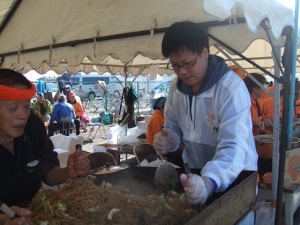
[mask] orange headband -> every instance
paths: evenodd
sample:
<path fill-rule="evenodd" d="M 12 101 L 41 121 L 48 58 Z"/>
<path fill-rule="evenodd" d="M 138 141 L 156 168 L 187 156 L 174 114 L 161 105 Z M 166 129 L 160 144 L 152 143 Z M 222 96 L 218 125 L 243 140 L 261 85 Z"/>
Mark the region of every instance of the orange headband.
<path fill-rule="evenodd" d="M 4 85 L 0 85 L 0 100 L 26 100 L 30 99 L 36 94 L 36 90 L 35 85 L 31 82 L 30 81 L 31 85 L 30 89 L 26 89 L 24 90 L 16 88 L 10 87 Z"/>

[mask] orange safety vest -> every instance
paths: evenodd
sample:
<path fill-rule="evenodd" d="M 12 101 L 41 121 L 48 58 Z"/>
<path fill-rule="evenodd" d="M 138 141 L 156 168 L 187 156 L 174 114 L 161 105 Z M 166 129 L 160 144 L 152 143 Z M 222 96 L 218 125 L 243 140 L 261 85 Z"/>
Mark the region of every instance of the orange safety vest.
<path fill-rule="evenodd" d="M 81 117 L 79 116 L 83 115 L 84 111 L 83 107 L 81 103 L 76 101 L 75 103 L 72 103 L 76 117 Z"/>
<path fill-rule="evenodd" d="M 262 105 L 261 100 L 259 100 L 255 101 L 251 96 L 251 105 L 250 109 L 251 115 L 252 120 L 257 120 L 261 121 L 263 118 L 261 108 L 262 110 Z M 256 127 L 253 126 L 253 132 L 254 136 L 259 134 L 260 128 Z M 261 115 L 259 115 L 259 110 L 260 108 Z"/>
<path fill-rule="evenodd" d="M 147 143 L 152 144 L 153 144 L 154 139 L 154 135 L 159 132 L 160 132 L 162 127 L 164 124 L 164 114 L 161 110 L 157 109 L 153 114 L 149 120 L 148 124 L 147 135 Z"/>
<path fill-rule="evenodd" d="M 273 96 L 271 96 L 266 92 L 264 91 L 262 98 L 264 100 L 268 99 L 269 98 Z M 274 92 L 274 88 L 275 86 L 274 85 L 270 87 L 267 89 L 271 92 Z"/>
<path fill-rule="evenodd" d="M 294 111 L 296 116 L 297 118 L 299 114 L 300 116 L 300 99 L 297 99 L 295 103 Z"/>

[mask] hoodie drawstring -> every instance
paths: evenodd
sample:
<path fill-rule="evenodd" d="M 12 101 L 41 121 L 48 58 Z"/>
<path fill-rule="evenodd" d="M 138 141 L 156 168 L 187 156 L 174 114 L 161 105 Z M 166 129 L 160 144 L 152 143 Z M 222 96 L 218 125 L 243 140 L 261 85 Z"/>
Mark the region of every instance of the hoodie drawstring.
<path fill-rule="evenodd" d="M 186 101 L 187 102 L 186 107 L 186 113 L 187 115 L 189 111 L 190 118 L 193 122 L 194 126 L 194 132 L 196 129 L 195 119 L 196 115 L 196 109 L 195 104 L 196 106 L 196 101 L 197 97 L 195 96 L 187 95 L 189 96 L 185 95 Z M 194 116 L 193 118 L 192 109 L 194 109 Z"/>

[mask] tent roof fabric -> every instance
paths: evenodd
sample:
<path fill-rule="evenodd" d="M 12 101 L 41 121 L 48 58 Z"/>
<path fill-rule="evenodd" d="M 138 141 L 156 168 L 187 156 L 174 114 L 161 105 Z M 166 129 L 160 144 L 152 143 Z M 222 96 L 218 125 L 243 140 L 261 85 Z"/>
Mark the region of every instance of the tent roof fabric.
<path fill-rule="evenodd" d="M 293 11 L 272 0 L 221 0 L 191 0 L 187 1 L 177 0 L 131 0 L 127 1 L 93 0 L 86 1 L 78 0 L 49 0 L 45 1 L 33 0 L 20 1 L 20 3 L 6 24 L 0 23 L 0 57 L 1 62 L 0 67 L 17 69 L 23 73 L 33 69 L 42 74 L 51 69 L 60 74 L 66 70 L 75 73 L 81 70 L 87 73 L 91 71 L 117 73 L 125 74 L 130 73 L 134 75 L 143 74 L 149 74 L 151 64 L 159 64 L 159 74 L 169 74 L 174 72 L 165 68 L 168 60 L 163 58 L 160 48 L 164 30 L 175 22 L 188 20 L 203 24 L 208 27 L 208 32 L 239 52 L 245 52 L 252 42 L 259 39 L 263 49 L 270 51 L 270 47 L 265 47 L 269 44 L 261 40 L 267 40 L 266 31 L 259 26 L 266 17 L 271 27 L 270 35 L 277 46 L 283 46 L 284 40 L 281 36 L 283 29 L 288 26 L 293 26 Z M 11 6 L 12 0 L 1 0 L 0 7 L 0 22 Z M 262 57 L 270 56 L 271 52 L 262 52 Z M 257 57 L 255 50 L 249 57 Z M 275 64 L 262 62 L 270 67 Z M 211 52 L 219 52 L 212 47 Z M 243 17 L 245 22 L 239 22 Z M 217 44 L 212 39 L 211 44 Z"/>

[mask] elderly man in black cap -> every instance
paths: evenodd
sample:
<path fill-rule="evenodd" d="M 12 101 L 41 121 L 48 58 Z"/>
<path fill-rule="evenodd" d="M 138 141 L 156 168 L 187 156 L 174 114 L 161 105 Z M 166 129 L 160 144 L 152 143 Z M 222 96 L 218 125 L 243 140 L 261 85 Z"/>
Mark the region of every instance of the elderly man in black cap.
<path fill-rule="evenodd" d="M 33 111 L 34 109 L 35 114 L 39 116 L 40 119 L 44 122 L 49 122 L 51 113 L 52 113 L 52 105 L 50 101 L 46 99 L 44 99 L 44 94 L 40 92 L 36 95 L 37 100 L 32 106 Z"/>

